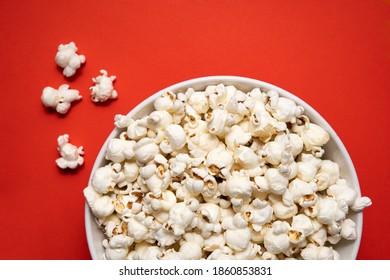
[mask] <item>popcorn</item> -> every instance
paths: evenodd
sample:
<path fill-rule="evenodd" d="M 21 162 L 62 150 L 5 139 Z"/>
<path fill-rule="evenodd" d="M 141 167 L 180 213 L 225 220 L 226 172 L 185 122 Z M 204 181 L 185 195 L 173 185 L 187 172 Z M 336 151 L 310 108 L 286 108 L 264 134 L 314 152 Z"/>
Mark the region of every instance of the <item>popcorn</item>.
<path fill-rule="evenodd" d="M 323 246 L 327 240 L 327 233 L 326 229 L 322 226 L 317 231 L 309 236 L 308 237 L 308 241 L 313 243 L 318 246 Z"/>
<path fill-rule="evenodd" d="M 294 158 L 296 157 L 302 152 L 303 148 L 303 141 L 301 137 L 294 133 L 291 133 L 291 132 L 287 134 L 280 134 L 276 135 L 274 142 L 284 143 L 288 143 L 290 150 Z"/>
<path fill-rule="evenodd" d="M 124 172 L 126 182 L 131 183 L 132 183 L 137 180 L 139 173 L 139 166 L 134 162 L 125 162 L 124 166 L 123 167 L 123 174 Z"/>
<path fill-rule="evenodd" d="M 188 100 L 188 104 L 199 114 L 203 114 L 207 112 L 209 108 L 209 101 L 204 92 L 195 92 L 191 94 Z"/>
<path fill-rule="evenodd" d="M 207 259 L 210 260 L 236 260 L 236 258 L 233 254 L 233 250 L 229 247 L 228 246 L 224 246 L 223 248 L 217 249 L 210 254 Z"/>
<path fill-rule="evenodd" d="M 264 260 L 278 260 L 278 257 L 274 254 L 270 252 L 267 251 L 265 252 L 261 255 L 261 259 Z"/>
<path fill-rule="evenodd" d="M 348 186 L 346 181 L 341 179 L 338 179 L 335 185 L 330 186 L 327 190 L 327 194 L 330 196 L 334 197 L 336 201 L 340 201 L 342 200 L 346 202 L 348 206 L 352 206 L 356 200 L 357 194 L 355 190 Z"/>
<path fill-rule="evenodd" d="M 77 167 L 82 165 L 84 163 L 84 159 L 82 156 L 84 155 L 83 146 L 77 147 L 69 143 L 69 137 L 68 133 L 63 135 L 59 136 L 57 140 L 58 146 L 58 150 L 61 156 L 60 158 L 56 159 L 56 164 L 62 169 L 68 168 L 73 169 L 77 168 Z"/>
<path fill-rule="evenodd" d="M 236 155 L 234 157 L 238 164 L 244 169 L 248 170 L 252 170 L 259 166 L 259 158 L 251 148 L 244 146 L 239 146 L 236 151 Z"/>
<path fill-rule="evenodd" d="M 252 201 L 250 205 L 244 209 L 244 213 L 245 217 L 246 220 L 251 223 L 253 229 L 257 232 L 261 230 L 263 225 L 271 221 L 272 219 L 273 209 L 269 204 L 268 202 L 260 200 L 261 199 L 257 198 Z"/>
<path fill-rule="evenodd" d="M 106 159 L 116 163 L 119 163 L 125 160 L 128 160 L 133 158 L 135 154 L 134 149 L 135 143 L 137 142 L 133 141 L 126 140 L 122 133 L 120 137 L 120 139 L 115 138 L 111 139 L 110 140 L 107 147 L 106 155 Z"/>
<path fill-rule="evenodd" d="M 146 243 L 145 243 L 136 244 L 139 246 L 136 246 L 134 251 L 127 256 L 128 259 L 137 260 L 157 260 L 160 255 L 162 250 L 157 246 L 150 246 Z"/>
<path fill-rule="evenodd" d="M 196 260 L 201 258 L 202 256 L 202 249 L 204 241 L 203 237 L 201 235 L 194 233 L 185 233 L 183 237 L 183 241 L 179 244 L 181 245 L 179 251 L 185 260 Z"/>
<path fill-rule="evenodd" d="M 135 121 L 130 117 L 124 115 L 118 114 L 116 114 L 114 118 L 114 125 L 118 128 L 123 128 L 127 127 Z"/>
<path fill-rule="evenodd" d="M 127 127 L 127 131 L 126 133 L 127 137 L 133 140 L 139 140 L 145 137 L 146 136 L 148 131 L 147 128 L 141 125 L 141 121 L 139 120 L 133 121 L 135 120 L 130 120 L 130 122 L 128 126 Z"/>
<path fill-rule="evenodd" d="M 265 234 L 264 239 L 264 245 L 268 252 L 275 254 L 283 253 L 285 251 L 289 248 L 290 244 L 290 239 L 288 235 L 289 227 L 284 223 L 280 221 L 275 221 L 272 225 L 272 229 L 268 230 Z"/>
<path fill-rule="evenodd" d="M 218 108 L 216 108 L 210 113 L 205 114 L 205 121 L 207 122 L 207 126 L 210 133 L 215 135 L 219 137 L 223 137 L 228 131 L 230 127 L 234 124 L 234 120 L 232 116 L 226 110 L 223 105 L 219 105 Z"/>
<path fill-rule="evenodd" d="M 205 259 L 209 260 L 274 259 L 340 259 L 338 253 L 331 247 L 344 239 L 353 240 L 357 238 L 356 224 L 348 217 L 349 210 L 360 211 L 372 204 L 368 197 L 358 197 L 358 193 L 341 177 L 338 164 L 322 157 L 329 135 L 323 128 L 311 123 L 301 107 L 272 90 L 266 93 L 256 88 L 246 94 L 233 86 L 210 85 L 203 91 L 188 89 L 184 92 L 164 91 L 154 102 L 155 111 L 137 120 L 121 115 L 115 115 L 115 125 L 121 132 L 118 137 L 109 141 L 106 153 L 107 165 L 96 170 L 92 178 L 92 184 L 83 190 L 87 202 L 107 238 L 103 243 L 106 259 Z"/>
<path fill-rule="evenodd" d="M 169 219 L 167 224 L 173 231 L 175 236 L 183 235 L 186 231 L 186 228 L 193 225 L 191 225 L 193 221 L 195 215 L 193 211 L 183 202 L 175 204 L 170 210 L 169 213 Z"/>
<path fill-rule="evenodd" d="M 154 111 L 147 117 L 141 120 L 140 125 L 144 126 L 153 131 L 159 132 L 161 130 L 165 130 L 169 125 L 173 124 L 173 117 L 168 112 L 164 111 Z"/>
<path fill-rule="evenodd" d="M 226 243 L 229 247 L 236 251 L 241 252 L 245 250 L 248 246 L 251 238 L 251 233 L 247 225 L 249 224 L 244 220 L 241 215 L 237 214 L 233 217 L 225 218 L 222 222 L 222 228 L 225 229 L 224 235 Z"/>
<path fill-rule="evenodd" d="M 299 162 L 297 163 L 298 169 L 297 178 L 309 183 L 310 182 L 314 179 L 317 173 L 317 168 L 309 163 L 303 162 Z"/>
<path fill-rule="evenodd" d="M 184 130 L 180 125 L 174 124 L 170 124 L 166 129 L 165 133 L 171 148 L 171 149 L 176 151 L 181 149 L 182 148 L 183 148 L 186 143 L 186 136 Z"/>
<path fill-rule="evenodd" d="M 339 254 L 330 247 L 321 246 L 317 246 L 313 244 L 310 244 L 300 252 L 303 259 L 308 260 L 335 260 L 339 259 Z"/>
<path fill-rule="evenodd" d="M 124 260 L 128 254 L 129 250 L 128 247 L 115 248 L 111 248 L 107 240 L 106 238 L 102 243 L 105 249 L 104 258 L 104 259 L 111 260 Z"/>
<path fill-rule="evenodd" d="M 316 208 L 318 208 L 318 212 L 317 217 L 318 221 L 323 224 L 330 225 L 345 218 L 348 207 L 345 201 L 343 200 L 342 200 L 338 202 L 334 199 L 332 198 L 327 197 L 319 199 L 319 200 L 316 205 Z"/>
<path fill-rule="evenodd" d="M 159 260 L 181 260 L 183 259 L 183 255 L 179 252 L 176 252 L 173 248 L 169 249 L 160 253 L 160 255 L 158 257 Z"/>
<path fill-rule="evenodd" d="M 324 190 L 329 186 L 335 184 L 338 179 L 340 175 L 339 168 L 338 164 L 333 162 L 329 160 L 324 160 L 321 162 L 321 166 L 318 172 L 315 177 L 315 180 L 317 184 L 317 189 L 320 191 Z"/>
<path fill-rule="evenodd" d="M 76 53 L 78 49 L 73 41 L 68 44 L 60 44 L 58 47 L 58 51 L 55 58 L 57 65 L 64 69 L 63 72 L 64 76 L 69 77 L 73 76 L 75 73 L 77 69 L 81 67 L 81 64 L 85 63 L 86 59 L 84 55 L 79 55 Z"/>
<path fill-rule="evenodd" d="M 210 237 L 212 233 L 219 234 L 221 231 L 221 226 L 219 222 L 220 218 L 220 209 L 216 204 L 210 203 L 204 203 L 199 206 L 199 207 L 197 212 L 199 216 L 197 226 L 199 230 L 201 230 L 202 235 L 205 239 Z"/>
<path fill-rule="evenodd" d="M 117 249 L 125 247 L 131 246 L 133 242 L 133 240 L 131 237 L 121 234 L 120 235 L 116 235 L 111 238 L 109 242 L 109 246 L 114 249 Z"/>
<path fill-rule="evenodd" d="M 142 164 L 144 164 L 152 160 L 156 156 L 159 151 L 159 147 L 155 144 L 153 140 L 149 138 L 143 138 L 138 141 L 134 147 L 135 155 L 136 160 Z"/>
<path fill-rule="evenodd" d="M 226 86 L 222 84 L 218 84 L 217 86 L 209 86 L 205 89 L 205 93 L 209 98 L 209 102 L 211 109 L 215 109 L 220 105 L 226 105 L 231 97 L 232 96 L 233 96 L 237 89 L 233 86 Z"/>
<path fill-rule="evenodd" d="M 251 196 L 252 190 L 253 185 L 254 185 L 252 181 L 250 181 L 249 177 L 243 174 L 244 173 L 234 172 L 230 178 L 226 181 L 225 191 L 227 196 L 229 196 L 234 206 L 238 207 L 249 201 Z"/>
<path fill-rule="evenodd" d="M 176 96 L 174 93 L 167 91 L 169 92 L 164 92 L 160 97 L 156 99 L 154 103 L 154 107 L 156 111 L 169 111 L 167 112 L 172 113 L 175 111 L 174 108 L 174 103 L 176 100 Z"/>
<path fill-rule="evenodd" d="M 114 202 L 109 196 L 105 195 L 104 195 L 96 199 L 96 200 L 91 208 L 93 214 L 98 218 L 103 218 L 107 217 L 113 213 L 114 211 Z"/>
<path fill-rule="evenodd" d="M 291 218 L 298 213 L 298 209 L 297 205 L 293 203 L 292 205 L 286 205 L 281 201 L 279 201 L 273 204 L 273 210 L 275 217 L 276 217 L 283 220 Z"/>
<path fill-rule="evenodd" d="M 127 229 L 128 235 L 132 237 L 137 244 L 139 242 L 147 239 L 148 238 L 149 230 L 148 225 L 150 225 L 152 221 L 153 217 L 150 216 L 146 217 L 145 213 L 141 212 L 137 214 L 132 216 L 127 222 Z"/>
<path fill-rule="evenodd" d="M 210 151 L 207 156 L 205 163 L 206 166 L 208 171 L 211 175 L 216 175 L 220 173 L 223 169 L 228 170 L 232 167 L 233 163 L 233 153 L 229 151 L 222 147 L 219 147 L 215 149 Z"/>
<path fill-rule="evenodd" d="M 96 200 L 102 196 L 100 193 L 96 192 L 92 186 L 87 186 L 83 191 L 83 193 L 90 208 L 92 209 L 94 204 Z"/>
<path fill-rule="evenodd" d="M 254 259 L 256 255 L 257 255 L 261 248 L 260 245 L 249 243 L 249 244 L 245 250 L 241 252 L 236 252 L 234 256 L 235 256 L 237 260 L 250 260 Z"/>
<path fill-rule="evenodd" d="M 305 236 L 309 236 L 310 235 L 314 232 L 314 228 L 310 219 L 310 218 L 303 214 L 298 214 L 292 218 L 292 225 L 291 223 L 292 228 L 296 229 L 304 233 Z"/>
<path fill-rule="evenodd" d="M 296 178 L 290 183 L 288 188 L 293 198 L 294 202 L 305 208 L 313 206 L 317 202 L 318 198 L 317 194 L 315 193 L 316 185 L 313 183 L 308 183 L 298 178 Z"/>
<path fill-rule="evenodd" d="M 69 89 L 69 85 L 63 84 L 57 90 L 51 87 L 45 87 L 42 92 L 41 99 L 45 107 L 54 108 L 59 114 L 65 114 L 70 110 L 71 102 L 82 99 L 82 96 L 80 95 L 78 90 L 73 90 Z"/>
<path fill-rule="evenodd" d="M 264 178 L 268 181 L 270 193 L 271 192 L 275 194 L 283 194 L 286 190 L 288 186 L 288 179 L 282 175 L 278 169 L 273 168 L 269 168 L 265 173 Z"/>
<path fill-rule="evenodd" d="M 267 110 L 271 113 L 273 117 L 279 121 L 295 123 L 298 117 L 302 115 L 304 110 L 301 106 L 297 106 L 294 101 L 283 97 L 279 97 L 279 94 L 274 90 L 270 90 L 267 94 L 269 101 L 266 105 Z"/>
<path fill-rule="evenodd" d="M 356 224 L 350 219 L 345 219 L 341 224 L 341 231 L 340 233 L 341 237 L 347 240 L 355 240 L 357 237 L 356 228 Z"/>
<path fill-rule="evenodd" d="M 121 170 L 120 172 L 121 167 L 120 164 L 110 164 L 103 167 L 98 168 L 95 172 L 92 178 L 92 185 L 97 192 L 103 194 L 105 194 L 111 191 L 113 191 L 116 184 L 124 180 L 125 180 L 125 175 Z"/>
<path fill-rule="evenodd" d="M 361 198 L 357 198 L 354 203 L 351 207 L 352 210 L 356 212 L 360 212 L 365 208 L 371 206 L 372 202 L 370 198 L 366 197 L 359 197 Z"/>
<path fill-rule="evenodd" d="M 245 145 L 246 144 L 250 141 L 252 137 L 251 133 L 247 132 L 245 132 L 243 128 L 237 125 L 234 125 L 228 132 L 225 137 L 225 142 L 227 147 L 230 151 L 235 152 L 237 148 L 241 145 Z"/>
<path fill-rule="evenodd" d="M 279 142 L 274 141 L 270 141 L 265 144 L 263 151 L 263 153 L 262 153 L 265 157 L 266 162 L 272 165 L 279 165 L 281 161 L 284 149 L 283 145 Z"/>
<path fill-rule="evenodd" d="M 96 77 L 97 78 L 92 78 L 92 80 L 95 84 L 95 86 L 90 87 L 91 94 L 91 98 L 93 102 L 104 102 L 108 100 L 109 99 L 115 99 L 119 96 L 118 95 L 117 91 L 115 90 L 113 86 L 113 82 L 116 80 L 116 76 L 112 76 L 108 77 L 108 72 L 104 69 L 100 70 L 101 75 Z"/>
<path fill-rule="evenodd" d="M 328 133 L 324 129 L 319 126 L 315 124 L 310 123 L 306 123 L 306 124 L 301 126 L 295 125 L 293 126 L 292 130 L 298 134 L 302 139 L 305 147 L 307 151 L 310 151 L 317 156 L 320 157 L 323 155 L 324 151 L 321 147 L 329 141 L 330 137 Z"/>
<path fill-rule="evenodd" d="M 225 239 L 222 233 L 217 235 L 214 234 L 204 240 L 204 245 L 203 250 L 207 252 L 212 252 L 225 246 Z"/>

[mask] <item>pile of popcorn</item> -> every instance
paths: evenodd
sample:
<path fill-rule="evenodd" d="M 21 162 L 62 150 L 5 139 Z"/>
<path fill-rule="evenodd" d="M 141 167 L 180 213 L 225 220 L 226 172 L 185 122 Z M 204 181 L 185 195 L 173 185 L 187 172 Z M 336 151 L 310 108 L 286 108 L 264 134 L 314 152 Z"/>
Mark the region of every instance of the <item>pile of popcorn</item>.
<path fill-rule="evenodd" d="M 220 84 L 208 86 L 204 91 L 196 91 L 191 88 L 181 93 L 163 92 L 154 102 L 155 111 L 138 120 L 122 115 L 115 116 L 115 126 L 122 130 L 120 137 L 109 140 L 106 155 L 109 164 L 96 170 L 89 186 L 84 189 L 84 194 L 98 225 L 104 233 L 104 259 L 206 259 L 210 260 L 233 259 L 339 259 L 339 254 L 331 247 L 343 239 L 352 240 L 357 238 L 356 224 L 348 216 L 349 211 L 358 212 L 371 205 L 369 197 L 359 197 L 353 187 L 340 177 L 338 164 L 323 158 L 325 144 L 329 141 L 329 134 L 321 127 L 310 122 L 303 109 L 290 99 L 280 96 L 274 89 L 263 93 L 258 87 L 245 94 L 233 86 Z"/>

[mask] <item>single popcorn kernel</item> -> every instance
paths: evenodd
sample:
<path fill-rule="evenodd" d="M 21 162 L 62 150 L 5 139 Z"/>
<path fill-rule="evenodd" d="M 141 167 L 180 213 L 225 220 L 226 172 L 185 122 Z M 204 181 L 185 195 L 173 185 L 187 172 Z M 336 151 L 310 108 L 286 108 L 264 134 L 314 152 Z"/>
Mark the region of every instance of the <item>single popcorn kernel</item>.
<path fill-rule="evenodd" d="M 59 136 L 57 140 L 58 144 L 58 150 L 61 156 L 61 157 L 56 160 L 56 164 L 62 169 L 68 168 L 73 169 L 77 168 L 79 166 L 83 165 L 84 161 L 83 154 L 84 156 L 83 146 L 77 147 L 69 143 L 69 137 L 68 133 L 63 135 Z"/>
<path fill-rule="evenodd" d="M 95 86 L 90 87 L 91 94 L 91 98 L 93 102 L 104 102 L 110 99 L 115 99 L 119 96 L 118 95 L 117 91 L 115 90 L 113 86 L 113 82 L 116 80 L 116 76 L 108 76 L 108 72 L 106 70 L 102 69 L 103 70 L 100 70 L 101 75 L 96 77 L 97 78 L 92 78 L 92 80 L 95 84 Z"/>
<path fill-rule="evenodd" d="M 83 63 L 85 63 L 86 59 L 84 55 L 79 55 L 75 52 L 79 51 L 74 42 L 70 42 L 69 44 L 60 44 L 58 47 L 58 51 L 55 58 L 56 64 L 61 67 L 64 68 L 63 72 L 64 76 L 69 77 L 73 76 L 76 72 L 77 69 L 80 68 Z"/>
<path fill-rule="evenodd" d="M 204 259 L 209 260 L 272 259 L 340 259 L 339 254 L 332 247 L 342 240 L 355 240 L 357 236 L 356 223 L 347 216 L 352 211 L 359 212 L 373 203 L 368 197 L 358 197 L 358 193 L 340 177 L 341 170 L 338 164 L 322 158 L 330 137 L 326 130 L 310 121 L 303 109 L 292 100 L 281 96 L 274 89 L 266 92 L 256 88 L 246 93 L 230 85 L 209 85 L 202 91 L 190 88 L 178 93 L 167 91 L 155 99 L 153 112 L 137 120 L 121 115 L 115 115 L 115 124 L 118 130 L 123 130 L 119 137 L 110 140 L 106 153 L 107 165 L 96 170 L 92 177 L 92 184 L 83 190 L 87 202 L 106 238 L 103 242 L 105 259 Z"/>

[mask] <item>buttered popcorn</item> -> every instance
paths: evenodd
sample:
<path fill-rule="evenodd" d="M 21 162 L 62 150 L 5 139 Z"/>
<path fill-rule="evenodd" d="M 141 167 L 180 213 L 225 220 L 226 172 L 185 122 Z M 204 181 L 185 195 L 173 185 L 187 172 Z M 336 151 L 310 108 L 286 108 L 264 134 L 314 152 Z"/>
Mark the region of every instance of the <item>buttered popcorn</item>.
<path fill-rule="evenodd" d="M 341 178 L 339 165 L 328 159 L 322 159 L 330 135 L 321 127 L 312 123 L 304 113 L 304 109 L 288 98 L 282 97 L 274 90 L 264 92 L 257 88 L 245 93 L 232 86 L 219 85 L 209 85 L 204 91 L 196 91 L 191 88 L 182 93 L 164 92 L 155 100 L 153 112 L 138 120 L 122 115 L 115 116 L 115 125 L 121 132 L 119 137 L 109 140 L 106 153 L 107 165 L 96 170 L 89 186 L 84 191 L 85 198 L 106 238 L 102 244 L 105 249 L 103 259 L 208 259 L 212 260 L 235 259 L 340 259 L 333 246 L 342 240 L 355 240 L 357 236 L 356 223 L 347 217 L 351 211 L 358 212 L 371 205 L 369 197 L 361 197 L 347 181 Z"/>

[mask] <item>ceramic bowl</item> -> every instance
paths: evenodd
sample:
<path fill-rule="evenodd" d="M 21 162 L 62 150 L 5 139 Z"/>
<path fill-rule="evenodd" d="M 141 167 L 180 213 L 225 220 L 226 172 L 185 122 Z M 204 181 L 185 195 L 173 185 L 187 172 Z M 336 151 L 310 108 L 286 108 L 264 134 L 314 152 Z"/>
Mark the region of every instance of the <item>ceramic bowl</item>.
<path fill-rule="evenodd" d="M 192 88 L 196 90 L 203 90 L 209 85 L 215 85 L 221 83 L 228 85 L 232 85 L 244 92 L 248 92 L 257 86 L 263 91 L 274 89 L 282 96 L 293 100 L 305 110 L 304 114 L 309 117 L 311 122 L 319 125 L 327 131 L 330 135 L 330 140 L 324 148 L 326 151 L 323 158 L 329 159 L 339 164 L 340 168 L 340 177 L 346 179 L 349 184 L 355 188 L 360 197 L 360 188 L 356 172 L 350 157 L 346 149 L 340 139 L 332 128 L 320 114 L 315 111 L 312 107 L 296 96 L 289 92 L 271 84 L 258 80 L 243 77 L 231 76 L 210 76 L 188 80 L 175 84 L 164 89 L 161 91 L 185 92 L 187 88 Z M 85 220 L 87 240 L 92 259 L 98 260 L 103 259 L 104 250 L 102 243 L 104 236 L 102 232 L 98 227 L 92 214 L 87 204 L 85 206 Z M 333 248 L 340 254 L 341 259 L 356 259 L 360 243 L 363 218 L 362 213 L 350 213 L 349 217 L 356 223 L 358 238 L 352 241 L 342 240 Z M 138 119 L 152 112 L 154 109 L 153 105 L 155 100 L 162 93 L 159 91 L 142 102 L 129 112 L 127 116 Z M 105 166 L 108 162 L 105 159 L 105 153 L 109 140 L 113 138 L 118 137 L 121 130 L 114 129 L 105 142 L 97 157 L 93 167 L 89 181 L 89 186 L 91 183 L 92 176 L 99 167 Z"/>

